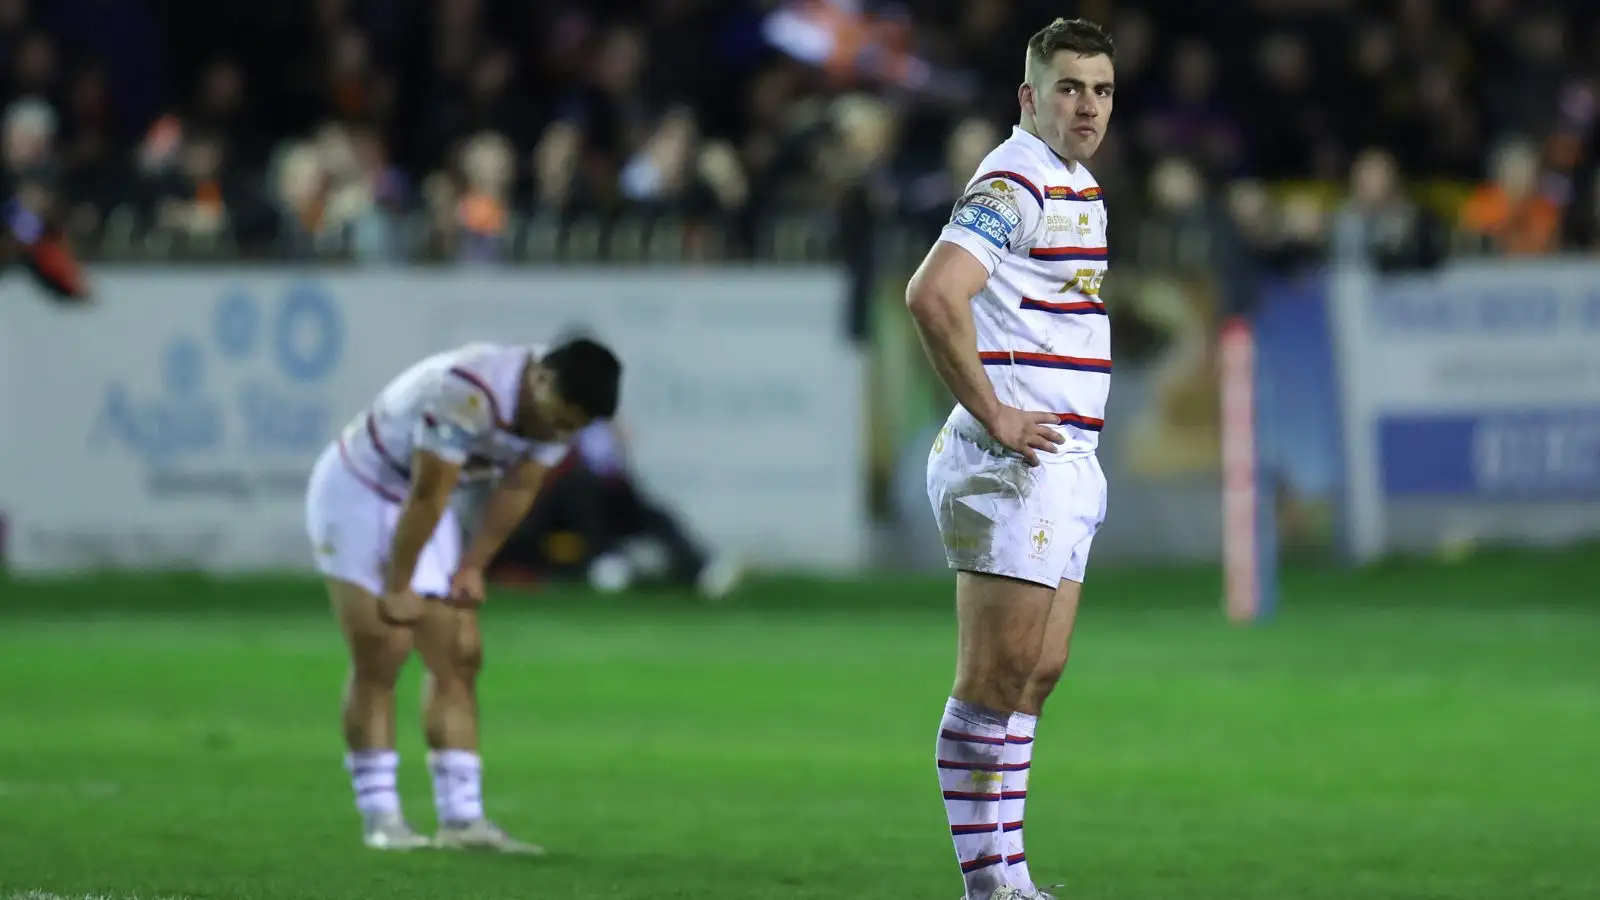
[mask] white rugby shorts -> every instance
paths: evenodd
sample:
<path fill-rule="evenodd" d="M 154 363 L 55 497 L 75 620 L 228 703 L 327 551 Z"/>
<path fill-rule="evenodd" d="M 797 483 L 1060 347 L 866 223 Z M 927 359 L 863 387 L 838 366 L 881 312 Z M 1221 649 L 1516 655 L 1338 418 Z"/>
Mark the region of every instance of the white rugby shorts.
<path fill-rule="evenodd" d="M 307 488 L 306 523 L 316 568 L 324 576 L 350 582 L 376 595 L 382 593 L 387 559 L 401 508 L 401 498 L 368 483 L 347 466 L 337 441 L 324 450 L 314 466 Z M 412 583 L 413 590 L 424 596 L 446 596 L 462 552 L 462 536 L 455 510 L 447 508 L 434 534 L 419 556 Z"/>
<path fill-rule="evenodd" d="M 993 440 L 964 409 L 957 407 L 936 437 L 927 462 L 927 489 L 951 568 L 1018 579 L 1055 588 L 1064 580 L 1082 583 L 1092 542 L 1106 514 L 1106 478 L 1095 455 L 1059 455 L 1040 451 L 1041 465 L 1034 467 Z"/>

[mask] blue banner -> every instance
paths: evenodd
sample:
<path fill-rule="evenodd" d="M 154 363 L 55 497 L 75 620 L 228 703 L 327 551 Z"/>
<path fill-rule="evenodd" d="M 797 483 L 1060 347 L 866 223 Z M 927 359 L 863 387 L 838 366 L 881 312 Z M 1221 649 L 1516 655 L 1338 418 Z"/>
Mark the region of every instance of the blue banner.
<path fill-rule="evenodd" d="M 1600 499 L 1600 409 L 1493 412 L 1473 414 L 1385 416 L 1377 426 L 1384 493 L 1393 496 L 1465 496 L 1513 500 L 1555 500 Z"/>
<path fill-rule="evenodd" d="M 1265 284 L 1254 320 L 1260 393 L 1258 404 L 1258 436 L 1263 467 L 1275 488 L 1279 507 L 1278 528 L 1285 546 L 1322 550 L 1330 548 L 1334 540 L 1344 478 L 1338 384 L 1328 314 L 1329 290 L 1325 277 L 1274 280 Z"/>

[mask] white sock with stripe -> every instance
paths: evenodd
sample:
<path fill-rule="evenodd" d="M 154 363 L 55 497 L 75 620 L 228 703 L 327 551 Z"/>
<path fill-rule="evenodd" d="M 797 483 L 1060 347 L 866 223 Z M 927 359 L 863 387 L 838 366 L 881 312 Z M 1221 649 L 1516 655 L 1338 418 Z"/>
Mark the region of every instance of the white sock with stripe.
<path fill-rule="evenodd" d="M 351 779 L 357 808 L 364 818 L 400 813 L 400 799 L 397 789 L 397 772 L 399 760 L 397 751 L 384 749 L 353 751 L 346 754 L 345 765 Z"/>
<path fill-rule="evenodd" d="M 431 751 L 428 757 L 429 766 L 433 779 L 436 809 L 439 822 L 458 825 L 482 819 L 484 815 L 481 787 L 482 765 L 479 755 L 472 751 L 451 749 Z"/>
<path fill-rule="evenodd" d="M 966 900 L 987 900 L 995 889 L 1008 883 L 1004 854 L 1004 836 L 1001 831 L 1000 805 L 1009 714 L 979 707 L 951 698 L 946 704 L 937 743 L 938 774 L 953 841 L 966 886 Z"/>
<path fill-rule="evenodd" d="M 1025 805 L 1037 716 L 1013 712 L 1008 725 L 1003 764 L 1004 777 L 1000 807 L 1003 832 L 1006 836 L 1005 851 L 1009 883 L 1024 890 L 1034 890 L 1025 855 L 1023 831 Z"/>

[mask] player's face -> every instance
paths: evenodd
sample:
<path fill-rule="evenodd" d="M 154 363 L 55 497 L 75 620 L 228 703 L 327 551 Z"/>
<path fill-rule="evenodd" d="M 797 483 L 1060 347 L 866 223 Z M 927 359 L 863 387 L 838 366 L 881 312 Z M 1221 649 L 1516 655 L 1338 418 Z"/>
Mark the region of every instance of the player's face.
<path fill-rule="evenodd" d="M 533 420 L 526 428 L 526 436 L 539 440 L 550 441 L 563 440 L 591 423 L 592 417 L 560 396 L 553 379 L 547 372 L 540 371 L 532 380 Z"/>
<path fill-rule="evenodd" d="M 1111 59 L 1104 55 L 1084 56 L 1068 51 L 1056 52 L 1050 63 L 1037 72 L 1033 83 L 1025 83 L 1018 92 L 1025 112 L 1031 113 L 1039 136 L 1057 153 L 1070 160 L 1083 161 L 1090 159 L 1102 142 L 1113 109 L 1114 69 Z"/>

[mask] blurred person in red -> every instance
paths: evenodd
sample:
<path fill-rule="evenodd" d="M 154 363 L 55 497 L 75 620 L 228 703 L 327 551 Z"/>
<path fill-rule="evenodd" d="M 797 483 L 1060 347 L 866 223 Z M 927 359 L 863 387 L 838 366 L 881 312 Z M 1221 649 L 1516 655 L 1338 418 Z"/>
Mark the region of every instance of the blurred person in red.
<path fill-rule="evenodd" d="M 1466 232 L 1488 238 L 1496 250 L 1508 256 L 1543 255 L 1553 253 L 1559 248 L 1564 212 L 1559 204 L 1541 191 L 1539 183 L 1541 164 L 1538 150 L 1528 141 L 1513 140 L 1497 150 L 1492 163 L 1492 180 L 1479 187 L 1461 209 L 1460 225 Z"/>
<path fill-rule="evenodd" d="M 15 265 L 23 267 L 52 297 L 64 300 L 87 299 L 90 290 L 82 268 L 71 252 L 59 221 L 53 186 L 57 172 L 55 145 L 57 122 L 54 110 L 41 100 L 27 99 L 11 104 L 0 123 L 0 150 L 3 154 L 6 188 L 10 197 L 0 209 L 0 270 Z"/>
<path fill-rule="evenodd" d="M 469 138 L 461 153 L 462 192 L 456 205 L 460 238 L 456 248 L 459 260 L 476 263 L 498 262 L 505 254 L 510 226 L 510 193 L 515 173 L 515 150 L 507 138 L 495 132 L 484 132 Z"/>
<path fill-rule="evenodd" d="M 815 67 L 839 90 L 865 90 L 885 87 L 949 101 L 970 102 L 977 90 L 970 75 L 935 66 L 914 52 L 915 25 L 905 4 L 891 0 L 792 0 L 782 4 L 762 22 L 762 34 L 766 41 L 791 58 Z M 979 13 L 978 24 L 982 27 L 984 16 Z"/>
<path fill-rule="evenodd" d="M 763 22 L 763 32 L 769 42 L 789 56 L 820 68 L 837 86 L 848 87 L 861 83 L 880 84 L 916 89 L 928 85 L 934 72 L 927 62 L 911 53 L 911 27 L 898 4 L 873 4 L 870 10 L 864 0 L 797 0 L 783 4 Z"/>
<path fill-rule="evenodd" d="M 1034 885 L 1023 845 L 1023 817 L 1036 723 L 1066 664 L 1090 547 L 1106 512 L 1106 483 L 1096 455 L 1111 374 L 1109 319 L 1099 296 L 1108 258 L 1106 211 L 1099 185 L 1085 165 L 1102 144 L 1115 99 L 1114 46 L 1103 29 L 1090 21 L 1058 19 L 1028 40 L 1024 82 L 1016 89 L 1021 115 L 1010 136 L 984 158 L 929 253 L 907 286 L 906 302 L 933 366 L 957 403 L 929 452 L 927 486 L 950 567 L 956 570 L 958 647 L 955 682 L 941 718 L 936 747 L 938 777 L 968 900 L 1040 900 L 1051 896 Z"/>
<path fill-rule="evenodd" d="M 36 283 L 56 299 L 69 302 L 89 300 L 90 292 L 86 275 L 71 251 L 60 228 L 49 224 L 21 199 L 13 199 L 5 204 L 0 214 L 0 271 L 16 264 L 28 272 Z"/>

